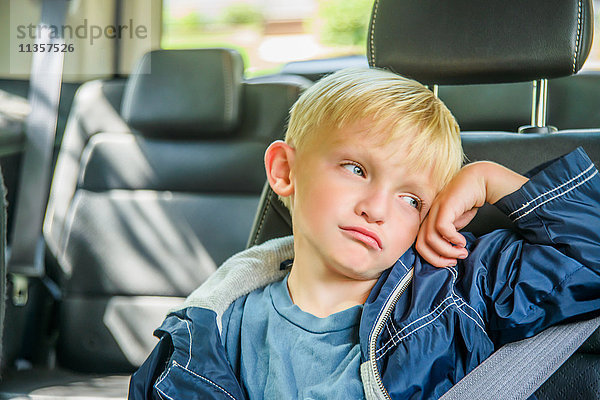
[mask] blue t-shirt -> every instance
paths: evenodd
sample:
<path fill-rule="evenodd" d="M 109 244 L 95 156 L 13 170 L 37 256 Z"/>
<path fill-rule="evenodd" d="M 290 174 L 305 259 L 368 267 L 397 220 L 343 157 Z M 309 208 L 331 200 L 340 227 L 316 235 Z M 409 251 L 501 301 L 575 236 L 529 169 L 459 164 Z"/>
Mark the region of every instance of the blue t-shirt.
<path fill-rule="evenodd" d="M 275 282 L 235 301 L 223 316 L 222 338 L 229 361 L 250 399 L 364 399 L 364 394 L 360 374 L 360 352 L 358 330 L 362 309 L 362 304 L 323 318 L 317 317 L 303 311 L 292 303 L 287 286 L 287 276 L 281 281 Z"/>

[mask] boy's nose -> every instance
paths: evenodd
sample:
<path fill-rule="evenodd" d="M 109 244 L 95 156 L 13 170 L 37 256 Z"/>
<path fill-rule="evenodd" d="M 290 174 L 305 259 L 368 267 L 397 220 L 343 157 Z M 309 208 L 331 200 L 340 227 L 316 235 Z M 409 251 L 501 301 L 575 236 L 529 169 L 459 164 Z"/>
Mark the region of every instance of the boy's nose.
<path fill-rule="evenodd" d="M 365 193 L 365 195 L 357 204 L 356 209 L 356 213 L 360 216 L 364 217 L 367 222 L 380 224 L 383 223 L 387 214 L 388 204 L 388 198 L 382 191 L 370 191 L 369 193 Z"/>

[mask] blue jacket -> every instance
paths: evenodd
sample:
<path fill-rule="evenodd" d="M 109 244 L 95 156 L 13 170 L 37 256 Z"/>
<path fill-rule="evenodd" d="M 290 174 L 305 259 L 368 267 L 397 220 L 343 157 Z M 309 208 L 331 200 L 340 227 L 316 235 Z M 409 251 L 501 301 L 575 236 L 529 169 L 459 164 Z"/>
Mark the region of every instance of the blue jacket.
<path fill-rule="evenodd" d="M 359 331 L 361 350 L 361 377 L 367 399 L 405 399 L 438 398 L 503 344 L 534 335 L 552 324 L 582 316 L 590 316 L 600 310 L 600 182 L 598 172 L 583 150 L 579 148 L 537 170 L 522 188 L 494 204 L 514 221 L 515 230 L 498 230 L 478 238 L 466 232 L 469 257 L 453 268 L 436 268 L 428 264 L 411 248 L 389 269 L 382 274 L 364 305 Z M 230 365 L 220 338 L 221 316 L 235 299 L 284 276 L 286 272 L 283 261 L 293 257 L 293 238 L 274 239 L 230 258 L 203 286 L 191 295 L 184 308 L 169 315 L 155 334 L 161 339 L 147 360 L 131 378 L 129 397 L 133 399 L 246 399 L 245 391 L 236 376 L 235 366 Z"/>

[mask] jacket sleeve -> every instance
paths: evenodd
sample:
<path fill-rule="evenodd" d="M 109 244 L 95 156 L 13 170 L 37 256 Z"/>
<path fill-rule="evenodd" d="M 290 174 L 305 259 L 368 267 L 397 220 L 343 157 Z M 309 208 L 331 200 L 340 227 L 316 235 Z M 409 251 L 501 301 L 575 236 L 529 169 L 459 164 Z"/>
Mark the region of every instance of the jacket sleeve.
<path fill-rule="evenodd" d="M 499 200 L 495 205 L 511 219 L 515 227 L 514 231 L 500 230 L 469 241 L 470 253 L 464 264 L 465 281 L 474 283 L 472 287 L 463 288 L 472 302 L 481 306 L 481 313 L 486 314 L 489 335 L 497 346 L 534 335 L 552 324 L 573 319 L 597 314 L 600 309 L 600 178 L 596 168 L 582 148 L 578 149 L 549 163 L 532 176 L 529 181 L 518 190 Z"/>
<path fill-rule="evenodd" d="M 154 333 L 161 340 L 147 359 L 131 379 L 129 391 L 129 399 L 204 399 L 244 400 L 245 395 L 230 365 L 222 345 L 216 322 L 216 315 L 214 311 L 196 307 L 190 307 L 171 313 Z"/>
<path fill-rule="evenodd" d="M 172 342 L 169 335 L 164 335 L 145 361 L 140 367 L 132 376 L 130 380 L 128 399 L 132 400 L 151 399 L 161 399 L 154 388 L 154 384 L 159 376 L 165 369 L 173 351 Z"/>

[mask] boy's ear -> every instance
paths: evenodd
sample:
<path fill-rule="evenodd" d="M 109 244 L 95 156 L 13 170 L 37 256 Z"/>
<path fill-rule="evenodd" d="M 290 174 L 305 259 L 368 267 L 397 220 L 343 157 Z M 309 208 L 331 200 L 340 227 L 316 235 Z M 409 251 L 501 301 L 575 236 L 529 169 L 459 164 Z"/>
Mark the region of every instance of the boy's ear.
<path fill-rule="evenodd" d="M 272 143 L 266 150 L 264 159 L 268 182 L 275 193 L 283 197 L 291 196 L 294 193 L 294 189 L 292 169 L 295 156 L 295 149 L 283 141 L 279 140 Z"/>

